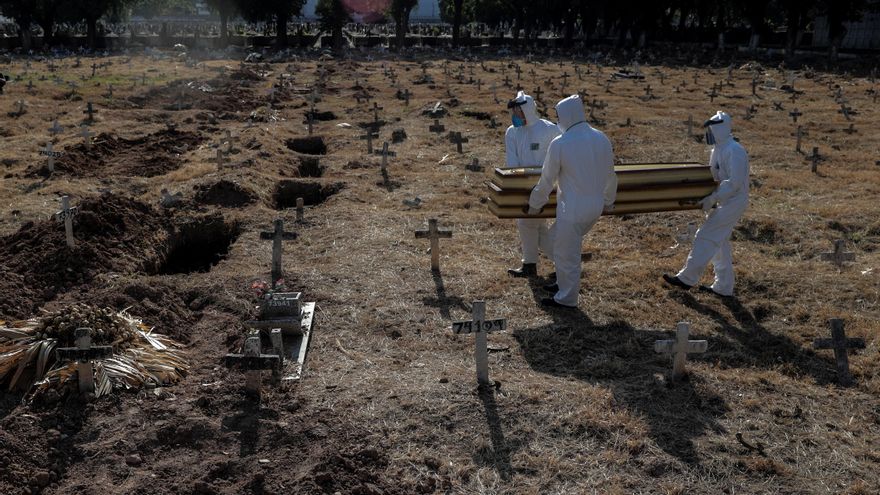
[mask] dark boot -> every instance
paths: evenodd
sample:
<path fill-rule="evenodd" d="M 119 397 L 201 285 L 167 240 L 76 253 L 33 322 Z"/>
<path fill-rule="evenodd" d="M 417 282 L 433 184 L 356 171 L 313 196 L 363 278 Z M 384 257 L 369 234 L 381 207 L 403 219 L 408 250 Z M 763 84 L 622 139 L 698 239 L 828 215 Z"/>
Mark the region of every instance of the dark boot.
<path fill-rule="evenodd" d="M 554 283 L 552 284 L 543 285 L 542 288 L 546 291 L 554 294 L 559 291 L 558 283 Z"/>
<path fill-rule="evenodd" d="M 677 276 L 673 276 L 668 274 L 664 274 L 663 279 L 667 284 L 687 290 L 691 289 L 693 287 L 680 280 Z"/>
<path fill-rule="evenodd" d="M 535 263 L 524 263 L 520 269 L 509 269 L 508 274 L 512 276 L 517 278 L 537 276 L 537 269 Z"/>

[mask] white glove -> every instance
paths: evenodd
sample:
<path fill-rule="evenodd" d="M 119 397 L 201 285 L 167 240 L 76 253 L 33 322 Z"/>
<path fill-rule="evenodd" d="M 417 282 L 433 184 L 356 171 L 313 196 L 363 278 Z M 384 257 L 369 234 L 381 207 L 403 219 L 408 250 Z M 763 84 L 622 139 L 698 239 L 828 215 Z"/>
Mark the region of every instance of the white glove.
<path fill-rule="evenodd" d="M 700 205 L 703 211 L 706 212 L 710 211 L 714 207 L 717 202 L 717 199 L 714 193 L 713 193 L 700 200 Z"/>
<path fill-rule="evenodd" d="M 529 207 L 527 211 L 527 214 L 530 215 L 537 215 L 541 213 L 542 209 L 543 208 L 535 208 Z"/>

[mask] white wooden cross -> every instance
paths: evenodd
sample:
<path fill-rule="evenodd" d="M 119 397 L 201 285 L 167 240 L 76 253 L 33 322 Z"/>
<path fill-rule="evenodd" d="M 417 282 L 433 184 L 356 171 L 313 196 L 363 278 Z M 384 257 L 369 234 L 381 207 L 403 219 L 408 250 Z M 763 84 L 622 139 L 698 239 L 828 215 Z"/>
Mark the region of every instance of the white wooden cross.
<path fill-rule="evenodd" d="M 27 103 L 23 100 L 17 100 L 16 103 L 17 109 L 16 114 L 17 116 L 21 116 L 25 114 L 26 112 Z"/>
<path fill-rule="evenodd" d="M 677 379 L 685 375 L 685 365 L 687 354 L 692 353 L 705 353 L 709 345 L 706 340 L 688 340 L 689 330 L 689 324 L 685 322 L 678 322 L 675 340 L 659 340 L 655 341 L 655 353 L 673 354 L 673 369 L 672 378 Z"/>
<path fill-rule="evenodd" d="M 473 301 L 472 321 L 457 321 L 452 323 L 452 332 L 457 335 L 474 333 L 476 337 L 475 359 L 476 364 L 478 386 L 486 386 L 490 385 L 488 370 L 488 360 L 487 337 L 488 332 L 503 331 L 506 329 L 506 319 L 485 320 L 485 301 Z"/>
<path fill-rule="evenodd" d="M 276 219 L 274 222 L 274 230 L 270 232 L 264 231 L 260 233 L 261 239 L 269 240 L 270 238 L 273 242 L 271 276 L 273 289 L 282 277 L 282 257 L 283 251 L 282 240 L 295 240 L 298 234 L 291 232 L 284 232 L 283 219 Z"/>
<path fill-rule="evenodd" d="M 50 173 L 54 171 L 55 158 L 60 156 L 62 152 L 57 152 L 53 150 L 53 145 L 50 140 L 42 150 L 42 154 L 47 155 L 47 167 Z"/>
<path fill-rule="evenodd" d="M 80 137 L 82 137 L 84 141 L 84 145 L 87 150 L 91 150 L 91 137 L 96 134 L 90 132 L 88 126 L 82 124 L 81 128 Z"/>
<path fill-rule="evenodd" d="M 263 354 L 260 338 L 259 330 L 252 330 L 248 335 L 245 341 L 242 354 L 226 354 L 225 359 L 226 367 L 243 370 L 246 376 L 245 389 L 246 393 L 259 399 L 261 390 L 261 371 L 266 370 L 271 370 L 273 375 L 273 382 L 278 383 L 280 379 L 281 365 L 281 356 L 277 354 Z"/>
<path fill-rule="evenodd" d="M 821 257 L 823 261 L 829 261 L 840 267 L 842 267 L 845 261 L 855 261 L 855 253 L 851 252 L 844 252 L 845 240 L 839 239 L 834 242 L 834 252 L 821 253 Z"/>
<path fill-rule="evenodd" d="M 861 349 L 865 348 L 865 343 L 864 339 L 858 338 L 847 338 L 845 334 L 844 325 L 844 321 L 840 319 L 831 319 L 829 323 L 831 327 L 831 338 L 823 338 L 814 340 L 813 345 L 813 349 L 833 349 L 835 356 L 837 368 L 838 380 L 841 385 L 847 386 L 852 384 L 852 377 L 849 370 L 848 355 L 848 350 L 857 348 Z"/>
<path fill-rule="evenodd" d="M 68 247 L 73 248 L 75 247 L 75 242 L 73 234 L 72 220 L 79 212 L 78 207 L 71 207 L 69 197 L 65 195 L 61 197 L 62 205 L 62 209 L 54 214 L 55 219 L 59 222 L 63 222 L 65 226 L 66 242 Z"/>
<path fill-rule="evenodd" d="M 428 230 L 419 230 L 415 231 L 415 239 L 426 238 L 430 239 L 431 267 L 432 271 L 439 272 L 439 238 L 452 238 L 452 231 L 447 229 L 442 230 L 438 228 L 438 220 L 433 218 L 428 220 Z"/>
<path fill-rule="evenodd" d="M 79 392 L 83 394 L 95 392 L 94 373 L 92 361 L 96 360 L 110 358 L 113 354 L 113 350 L 111 346 L 91 346 L 90 328 L 77 328 L 74 333 L 76 347 L 68 348 L 56 348 L 56 359 L 61 362 L 77 361 L 77 369 Z"/>

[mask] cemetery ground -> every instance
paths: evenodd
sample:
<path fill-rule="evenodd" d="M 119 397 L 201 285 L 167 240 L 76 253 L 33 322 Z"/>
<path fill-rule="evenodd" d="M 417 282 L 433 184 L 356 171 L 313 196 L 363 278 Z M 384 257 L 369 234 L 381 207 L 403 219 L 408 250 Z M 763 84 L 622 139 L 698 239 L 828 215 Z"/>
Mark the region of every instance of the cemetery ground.
<path fill-rule="evenodd" d="M 0 320 L 22 319 L 78 302 L 124 310 L 186 344 L 190 373 L 175 386 L 115 392 L 97 399 L 50 392 L 33 396 L 4 390 L 0 403 L 0 493 L 318 493 L 371 494 L 450 493 L 877 493 L 880 488 L 880 222 L 877 198 L 880 191 L 880 110 L 870 78 L 736 63 L 728 78 L 728 67 L 642 66 L 643 80 L 610 77 L 620 66 L 518 59 L 298 60 L 261 64 L 215 59 L 188 65 L 172 58 L 54 60 L 0 64 L 0 71 L 15 76 L 0 99 L 0 199 Z M 618 162 L 707 161 L 699 123 L 721 108 L 734 116 L 734 131 L 750 154 L 752 201 L 733 238 L 737 297 L 731 300 L 663 287 L 660 275 L 680 268 L 689 250 L 688 223 L 702 221 L 699 211 L 603 217 L 586 238 L 579 309 L 546 311 L 538 305 L 545 280 L 510 279 L 505 271 L 520 261 L 515 221 L 495 219 L 486 209 L 484 183 L 503 162 L 506 103 L 520 83 L 546 113 L 562 97 L 582 89 L 592 107 L 592 123 L 611 138 Z M 222 365 L 224 354 L 239 351 L 257 300 L 251 283 L 270 278 L 271 242 L 260 238 L 277 217 L 297 237 L 283 241 L 284 286 L 317 303 L 313 336 L 302 380 L 275 388 L 264 376 L 261 402 L 243 395 L 244 376 Z M 490 390 L 476 389 L 473 336 L 452 334 L 452 321 L 470 319 L 472 301 L 486 301 L 486 318 L 506 318 L 507 330 L 488 335 Z M 833 351 L 812 349 L 814 339 L 828 337 L 830 318 L 844 319 L 847 336 L 865 338 L 866 348 L 848 356 L 854 385 L 838 386 Z M 679 321 L 689 321 L 691 338 L 708 340 L 707 352 L 688 356 L 686 379 L 672 381 L 670 356 L 654 353 L 654 341 L 671 338 Z M 428 241 L 414 236 L 434 218 L 453 235 L 440 240 L 439 271 L 431 271 Z M 51 217 L 66 194 L 79 213 L 72 222 L 75 247 L 65 245 L 65 228 Z M 855 259 L 838 266 L 821 258 L 839 239 Z M 59 126 L 51 171 L 44 151 L 55 120 Z M 82 136 L 88 101 L 93 107 L 88 148 Z M 455 131 L 467 139 L 459 152 L 448 136 Z M 304 219 L 296 222 L 296 198 L 305 199 Z M 380 152 L 385 141 L 390 152 L 383 177 Z M 538 269 L 545 277 L 552 268 L 543 258 Z M 800 152 L 795 150 L 798 124 L 803 132 Z M 486 170 L 467 170 L 475 157 Z M 808 157 L 817 146 L 816 174 Z M 375 132 L 368 155 L 366 131 Z M 445 130 L 431 132 L 435 117 Z"/>

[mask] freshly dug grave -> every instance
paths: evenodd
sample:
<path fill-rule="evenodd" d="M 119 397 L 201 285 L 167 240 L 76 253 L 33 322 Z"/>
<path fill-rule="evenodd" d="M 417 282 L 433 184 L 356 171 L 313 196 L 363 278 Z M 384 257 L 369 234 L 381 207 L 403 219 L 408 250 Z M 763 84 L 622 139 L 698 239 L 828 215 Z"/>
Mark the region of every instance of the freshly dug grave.
<path fill-rule="evenodd" d="M 126 139 L 113 134 L 101 133 L 95 138 L 90 150 L 81 143 L 65 150 L 62 156 L 55 162 L 55 175 L 79 177 L 102 177 L 110 175 L 153 177 L 176 170 L 184 164 L 183 154 L 194 149 L 204 141 L 205 137 L 196 133 L 166 129 L 140 138 Z M 27 174 L 31 176 L 45 176 L 49 175 L 46 165 L 42 163 L 38 166 L 29 168 Z"/>
<path fill-rule="evenodd" d="M 225 179 L 209 184 L 201 184 L 194 186 L 195 192 L 195 198 L 198 203 L 227 207 L 241 207 L 253 203 L 257 198 L 256 194 L 251 190 L 235 182 Z"/>
<path fill-rule="evenodd" d="M 53 219 L 26 223 L 15 233 L 0 239 L 0 270 L 4 275 L 0 280 L 0 318 L 26 318 L 33 314 L 36 308 L 71 288 L 89 283 L 97 273 L 114 272 L 132 272 L 140 270 L 146 262 L 158 258 L 157 248 L 164 242 L 168 219 L 149 206 L 129 198 L 108 194 L 96 198 L 85 199 L 78 203 L 79 213 L 73 220 L 73 230 L 76 243 L 75 248 L 67 248 L 64 227 Z"/>

